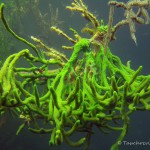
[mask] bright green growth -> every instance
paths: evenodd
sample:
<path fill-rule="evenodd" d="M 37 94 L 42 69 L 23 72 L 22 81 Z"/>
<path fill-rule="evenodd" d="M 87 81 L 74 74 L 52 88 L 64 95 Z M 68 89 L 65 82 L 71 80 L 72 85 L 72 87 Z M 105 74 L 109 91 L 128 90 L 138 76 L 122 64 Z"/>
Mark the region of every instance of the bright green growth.
<path fill-rule="evenodd" d="M 106 33 L 108 29 L 108 25 L 104 25 L 104 21 L 102 19 L 101 21 L 101 25 L 97 27 L 97 30 L 101 33 Z"/>
<path fill-rule="evenodd" d="M 51 57 L 48 61 L 44 56 L 44 52 L 40 57 L 38 48 L 26 41 L 25 43 L 37 52 L 37 56 L 33 56 L 27 49 L 21 51 L 8 57 L 0 70 L 0 108 L 1 116 L 9 107 L 23 122 L 20 126 L 16 134 L 18 135 L 25 126 L 27 126 L 29 131 L 39 134 L 50 134 L 49 145 L 58 145 L 65 141 L 67 143 L 71 146 L 76 147 L 84 144 L 84 149 L 89 149 L 90 138 L 93 133 L 92 129 L 95 125 L 100 131 L 105 133 L 112 130 L 115 131 L 120 131 L 120 135 L 114 144 L 112 145 L 111 150 L 118 150 L 118 142 L 123 140 L 127 133 L 130 122 L 130 115 L 134 112 L 140 110 L 150 110 L 150 105 L 149 101 L 150 97 L 150 75 L 145 76 L 141 75 L 142 65 L 136 71 L 130 68 L 130 61 L 125 66 L 118 57 L 112 54 L 108 46 L 109 42 L 113 39 L 116 29 L 125 23 L 122 21 L 112 27 L 112 20 L 110 15 L 108 25 L 104 25 L 103 22 L 99 23 L 95 16 L 89 12 L 81 0 L 75 0 L 72 4 L 72 6 L 66 7 L 72 11 L 77 11 L 81 12 L 83 17 L 89 20 L 93 26 L 93 28 L 87 28 L 86 31 L 91 34 L 91 39 L 82 38 L 73 28 L 72 30 L 76 38 L 75 40 L 71 38 L 58 28 L 54 27 L 51 28 L 75 44 L 71 47 L 73 51 L 71 56 L 68 60 L 65 55 L 45 45 L 38 39 L 32 37 L 32 39 L 48 51 L 46 54 Z M 15 37 L 19 37 L 11 30 L 6 21 L 2 10 L 4 6 L 2 3 L 1 8 L 1 17 L 7 30 Z M 83 132 L 86 134 L 82 138 L 74 142 L 69 139 L 76 132 Z M 28 62 L 30 67 L 27 68 L 22 66 L 16 68 L 17 61 L 23 57 Z M 114 1 L 110 1 L 111 6 L 117 5 L 119 8 L 130 4 L 130 2 L 126 4 Z M 144 7 L 144 11 L 146 12 L 145 5 L 150 5 L 144 1 L 136 2 L 136 6 L 140 5 L 140 9 Z M 48 127 L 38 125 L 38 119 L 40 119 L 50 126 Z M 49 65 L 57 65 L 58 69 L 49 69 Z M 130 17 L 130 23 L 136 20 L 135 15 L 134 18 Z M 135 1 L 131 1 L 133 7 Z M 24 41 L 21 37 L 17 39 Z M 138 20 L 141 17 L 139 13 Z M 122 122 L 118 126 L 118 122 Z M 40 66 L 35 63 L 40 63 Z M 70 47 L 64 47 L 69 49 Z"/>

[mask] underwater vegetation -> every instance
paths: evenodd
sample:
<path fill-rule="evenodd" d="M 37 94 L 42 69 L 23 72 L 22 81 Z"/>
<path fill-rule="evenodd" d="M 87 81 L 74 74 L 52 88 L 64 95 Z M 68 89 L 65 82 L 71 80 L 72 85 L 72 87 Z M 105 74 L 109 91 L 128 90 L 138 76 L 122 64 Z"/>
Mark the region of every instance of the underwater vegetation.
<path fill-rule="evenodd" d="M 29 0 L 25 1 L 19 0 L 15 0 L 11 1 L 4 1 L 5 3 L 5 17 L 7 18 L 7 22 L 13 31 L 20 36 L 26 39 L 30 40 L 29 33 L 33 34 L 37 37 L 38 37 L 47 44 L 48 43 L 49 45 L 49 39 L 51 36 L 52 31 L 48 30 L 52 25 L 57 26 L 61 26 L 62 22 L 59 18 L 59 9 L 54 7 L 53 8 L 53 4 L 47 3 L 47 7 L 44 9 L 47 11 L 42 11 L 44 10 L 40 7 L 41 1 L 39 0 Z M 8 32 L 5 32 L 5 28 L 1 25 L 0 27 L 1 47 L 1 53 L 4 55 L 0 55 L 0 59 L 3 63 L 5 59 L 5 58 L 9 56 L 8 54 L 12 54 L 11 51 L 15 52 L 20 49 L 18 46 L 16 50 L 14 45 L 18 45 L 18 41 L 13 39 L 15 38 L 11 36 L 10 37 Z M 28 18 L 29 15 L 32 20 L 32 23 L 28 24 L 25 23 L 29 21 Z M 53 43 L 52 39 L 50 44 Z M 0 4 L 1 2 L 4 0 L 1 0 Z M 32 19 L 32 18 L 36 18 L 34 19 Z"/>
<path fill-rule="evenodd" d="M 142 65 L 137 70 L 133 70 L 130 66 L 130 61 L 128 61 L 126 65 L 121 62 L 120 58 L 112 54 L 109 45 L 111 41 L 116 39 L 115 35 L 117 30 L 125 25 L 129 26 L 131 38 L 137 45 L 135 33 L 136 33 L 135 24 L 148 24 L 150 19 L 147 11 L 150 7 L 150 0 L 131 0 L 127 3 L 114 1 L 109 1 L 110 10 L 108 23 L 106 25 L 103 20 L 99 21 L 88 9 L 82 0 L 73 0 L 70 6 L 66 6 L 67 9 L 81 13 L 82 17 L 89 21 L 89 24 L 81 30 L 89 34 L 90 38 L 81 37 L 79 33 L 74 29 L 70 28 L 74 36 L 73 38 L 69 36 L 56 26 L 52 26 L 51 29 L 72 43 L 72 46 L 61 46 L 66 50 L 72 51 L 72 55 L 69 58 L 64 54 L 55 49 L 48 46 L 39 39 L 33 36 L 30 36 L 34 43 L 33 44 L 16 34 L 9 25 L 4 15 L 4 9 L 5 5 L 2 3 L 0 7 L 0 17 L 7 31 L 21 42 L 26 44 L 31 48 L 22 50 L 9 56 L 1 66 L 0 71 L 0 115 L 2 116 L 9 110 L 23 122 L 18 129 L 16 134 L 18 135 L 26 126 L 30 132 L 37 134 L 50 134 L 49 145 L 59 145 L 64 142 L 73 147 L 77 147 L 83 145 L 85 150 L 89 149 L 90 139 L 93 133 L 93 126 L 97 127 L 100 131 L 105 133 L 112 130 L 120 133 L 119 137 L 116 137 L 116 142 L 111 146 L 110 150 L 116 150 L 119 148 L 118 141 L 123 141 L 127 133 L 130 123 L 130 115 L 136 111 L 150 111 L 150 75 L 141 75 Z M 114 25 L 113 22 L 114 9 L 122 8 L 125 11 L 123 20 Z M 73 141 L 69 138 L 77 132 L 86 134 L 77 141 Z M 22 66 L 18 66 L 18 62 L 22 59 L 28 64 L 28 68 L 22 64 Z M 38 122 L 40 121 L 44 122 L 43 126 Z M 132 9 L 136 7 L 138 9 Z"/>

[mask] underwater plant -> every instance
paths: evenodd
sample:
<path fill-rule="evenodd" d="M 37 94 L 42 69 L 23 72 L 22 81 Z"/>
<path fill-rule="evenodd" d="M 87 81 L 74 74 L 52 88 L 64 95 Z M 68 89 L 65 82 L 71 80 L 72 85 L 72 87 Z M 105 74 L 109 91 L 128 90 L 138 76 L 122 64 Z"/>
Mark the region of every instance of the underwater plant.
<path fill-rule="evenodd" d="M 135 23 L 144 24 L 149 24 L 149 16 L 147 11 L 150 7 L 150 0 L 131 0 L 127 3 L 114 1 L 109 1 L 110 10 L 108 23 L 105 25 L 103 20 L 99 21 L 87 8 L 87 7 L 82 0 L 73 0 L 70 6 L 66 6 L 67 9 L 81 13 L 82 17 L 89 21 L 90 25 L 82 29 L 82 32 L 86 32 L 90 34 L 91 37 L 87 39 L 83 37 L 74 29 L 70 28 L 75 38 L 70 37 L 60 29 L 52 25 L 51 29 L 71 42 L 74 46 L 61 46 L 65 49 L 72 50 L 72 54 L 69 58 L 64 54 L 46 45 L 39 39 L 33 36 L 30 38 L 37 44 L 35 45 L 19 36 L 10 28 L 8 23 L 4 16 L 4 4 L 2 3 L 0 7 L 0 11 L 1 19 L 7 31 L 20 41 L 28 45 L 30 49 L 24 49 L 9 56 L 3 64 L 0 70 L 0 115 L 2 116 L 8 109 L 23 121 L 16 133 L 18 135 L 25 126 L 27 127 L 29 131 L 39 134 L 50 134 L 49 145 L 59 145 L 65 141 L 67 143 L 73 147 L 84 145 L 84 149 L 87 150 L 90 144 L 90 139 L 93 133 L 93 127 L 97 127 L 101 132 L 114 131 L 120 131 L 120 134 L 115 143 L 111 146 L 110 150 L 116 150 L 119 148 L 118 141 L 123 141 L 127 133 L 130 123 L 130 115 L 136 111 L 141 110 L 145 111 L 150 109 L 150 75 L 145 76 L 140 74 L 142 67 L 141 65 L 136 71 L 130 67 L 130 61 L 125 65 L 121 62 L 120 58 L 112 54 L 108 44 L 113 40 L 115 40 L 115 34 L 118 29 L 125 25 L 129 26 L 131 37 L 135 44 L 137 43 L 135 33 L 136 32 Z M 119 8 L 123 8 L 125 12 L 124 19 L 113 25 L 113 16 L 115 7 Z M 85 136 L 74 142 L 69 138 L 77 132 L 85 133 Z M 23 64 L 18 67 L 18 62 L 22 59 L 28 63 L 28 67 Z M 44 122 L 47 126 L 42 126 L 38 122 L 39 120 Z M 133 9 L 134 6 L 138 9 Z M 40 48 L 44 49 L 41 52 Z"/>

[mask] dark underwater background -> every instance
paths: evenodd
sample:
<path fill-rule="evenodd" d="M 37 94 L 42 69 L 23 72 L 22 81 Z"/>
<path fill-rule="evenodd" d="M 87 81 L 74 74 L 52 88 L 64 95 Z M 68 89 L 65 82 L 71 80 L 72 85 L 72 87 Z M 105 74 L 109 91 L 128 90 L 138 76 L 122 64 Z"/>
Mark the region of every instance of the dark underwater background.
<path fill-rule="evenodd" d="M 36 4 L 36 0 L 0 0 L 0 2 L 5 2 L 5 9 L 4 13 L 12 29 L 19 35 L 32 42 L 29 36 L 34 36 L 39 38 L 45 42 L 46 44 L 62 51 L 61 45 L 69 45 L 70 43 L 65 39 L 59 36 L 55 33 L 50 30 L 50 25 L 57 25 L 61 29 L 71 36 L 73 35 L 69 30 L 70 27 L 75 28 L 80 34 L 80 31 L 88 22 L 82 18 L 80 14 L 76 12 L 71 12 L 65 8 L 66 5 L 70 5 L 72 0 L 39 0 L 38 8 L 35 8 L 35 6 L 31 6 L 32 10 L 25 12 L 27 8 L 25 7 L 29 4 Z M 136 25 L 136 29 L 137 47 L 131 38 L 130 35 L 128 26 L 125 26 L 118 30 L 116 35 L 117 39 L 110 44 L 110 48 L 112 53 L 120 57 L 124 64 L 129 60 L 131 60 L 131 65 L 133 69 L 137 69 L 141 64 L 143 67 L 142 74 L 146 75 L 150 74 L 150 25 Z M 76 149 L 79 150 L 83 150 L 83 147 L 75 148 L 70 147 L 64 143 L 59 146 L 50 147 L 48 143 L 51 135 L 38 135 L 31 133 L 25 127 L 23 130 L 17 137 L 16 132 L 18 128 L 21 123 L 18 119 L 11 117 L 8 112 L 6 115 L 0 118 L 0 150 L 72 150 Z M 127 145 L 123 144 L 118 148 L 121 150 L 132 150 L 130 149 L 139 150 L 150 150 L 150 112 L 143 112 L 135 112 L 131 117 L 131 122 L 129 130 L 127 135 L 124 141 L 133 142 L 149 142 L 149 146 L 137 145 Z M 5 29 L 1 21 L 0 22 L 0 60 L 4 61 L 10 54 L 15 53 L 23 49 L 28 48 L 28 46 L 17 40 L 8 33 Z M 115 142 L 118 136 L 118 132 L 111 132 L 108 134 L 104 134 L 98 130 L 94 129 L 95 133 L 92 137 L 90 146 L 89 150 L 109 150 L 111 145 Z M 104 19 L 104 22 L 107 23 L 109 10 L 108 0 L 83 0 L 88 6 L 89 10 L 97 16 L 99 20 Z M 37 10 L 37 9 L 41 11 L 45 21 L 49 23 L 49 25 L 42 25 L 36 17 L 36 13 L 34 14 L 33 10 Z M 114 23 L 124 18 L 123 17 L 123 10 L 119 8 L 115 8 Z M 76 134 L 73 138 L 74 140 L 79 138 L 78 137 L 83 134 Z M 68 57 L 70 56 L 71 52 L 65 52 Z M 89 36 L 85 34 L 81 34 L 83 38 Z M 58 10 L 58 17 L 55 16 Z M 123 2 L 127 2 L 127 0 L 122 0 Z"/>

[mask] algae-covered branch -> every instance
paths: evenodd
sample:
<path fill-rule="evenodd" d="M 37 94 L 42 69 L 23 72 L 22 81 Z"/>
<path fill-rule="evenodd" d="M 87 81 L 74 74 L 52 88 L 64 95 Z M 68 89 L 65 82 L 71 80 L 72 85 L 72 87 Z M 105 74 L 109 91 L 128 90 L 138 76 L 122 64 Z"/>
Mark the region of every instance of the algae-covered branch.
<path fill-rule="evenodd" d="M 100 132 L 116 131 L 120 133 L 119 137 L 114 137 L 117 141 L 109 148 L 112 150 L 118 149 L 118 141 L 122 141 L 126 136 L 130 122 L 130 115 L 136 111 L 144 110 L 145 111 L 150 110 L 150 75 L 145 76 L 141 75 L 142 65 L 137 70 L 133 70 L 130 66 L 130 62 L 124 65 L 118 56 L 112 54 L 109 45 L 110 41 L 115 40 L 115 34 L 118 29 L 125 25 L 129 26 L 129 30 L 132 39 L 136 44 L 135 23 L 142 24 L 149 24 L 149 16 L 147 11 L 150 7 L 150 0 L 131 0 L 126 3 L 114 1 L 109 1 L 110 12 L 109 15 L 108 23 L 104 23 L 104 20 L 99 21 L 94 14 L 92 14 L 82 0 L 73 0 L 70 6 L 66 6 L 67 9 L 81 13 L 82 17 L 90 22 L 82 30 L 82 32 L 86 32 L 90 34 L 90 38 L 81 37 L 80 32 L 72 28 L 73 37 L 69 36 L 56 26 L 52 26 L 51 29 L 72 43 L 72 46 L 66 46 L 62 45 L 62 48 L 72 50 L 72 54 L 69 58 L 64 54 L 53 48 L 46 45 L 42 40 L 32 36 L 33 44 L 16 34 L 10 27 L 4 14 L 4 4 L 1 4 L 0 12 L 2 21 L 7 31 L 20 41 L 17 42 L 23 42 L 30 48 L 21 50 L 20 51 L 9 56 L 0 69 L 0 115 L 2 116 L 8 110 L 15 114 L 22 122 L 16 133 L 18 135 L 25 128 L 34 133 L 39 134 L 50 134 L 49 145 L 59 145 L 64 142 L 73 147 L 84 145 L 84 149 L 88 149 L 90 144 L 90 139 L 93 133 L 93 127 L 97 127 Z M 113 18 L 114 10 L 120 7 L 123 8 L 125 12 L 125 18 L 115 24 L 113 22 Z M 70 137 L 74 135 L 76 132 L 81 133 L 83 137 L 79 137 L 77 141 L 72 141 Z M 18 62 L 23 59 L 28 65 L 26 68 L 23 64 L 18 65 Z M 42 126 L 39 123 L 39 119 L 46 124 Z M 136 6 L 136 10 L 132 8 Z"/>

